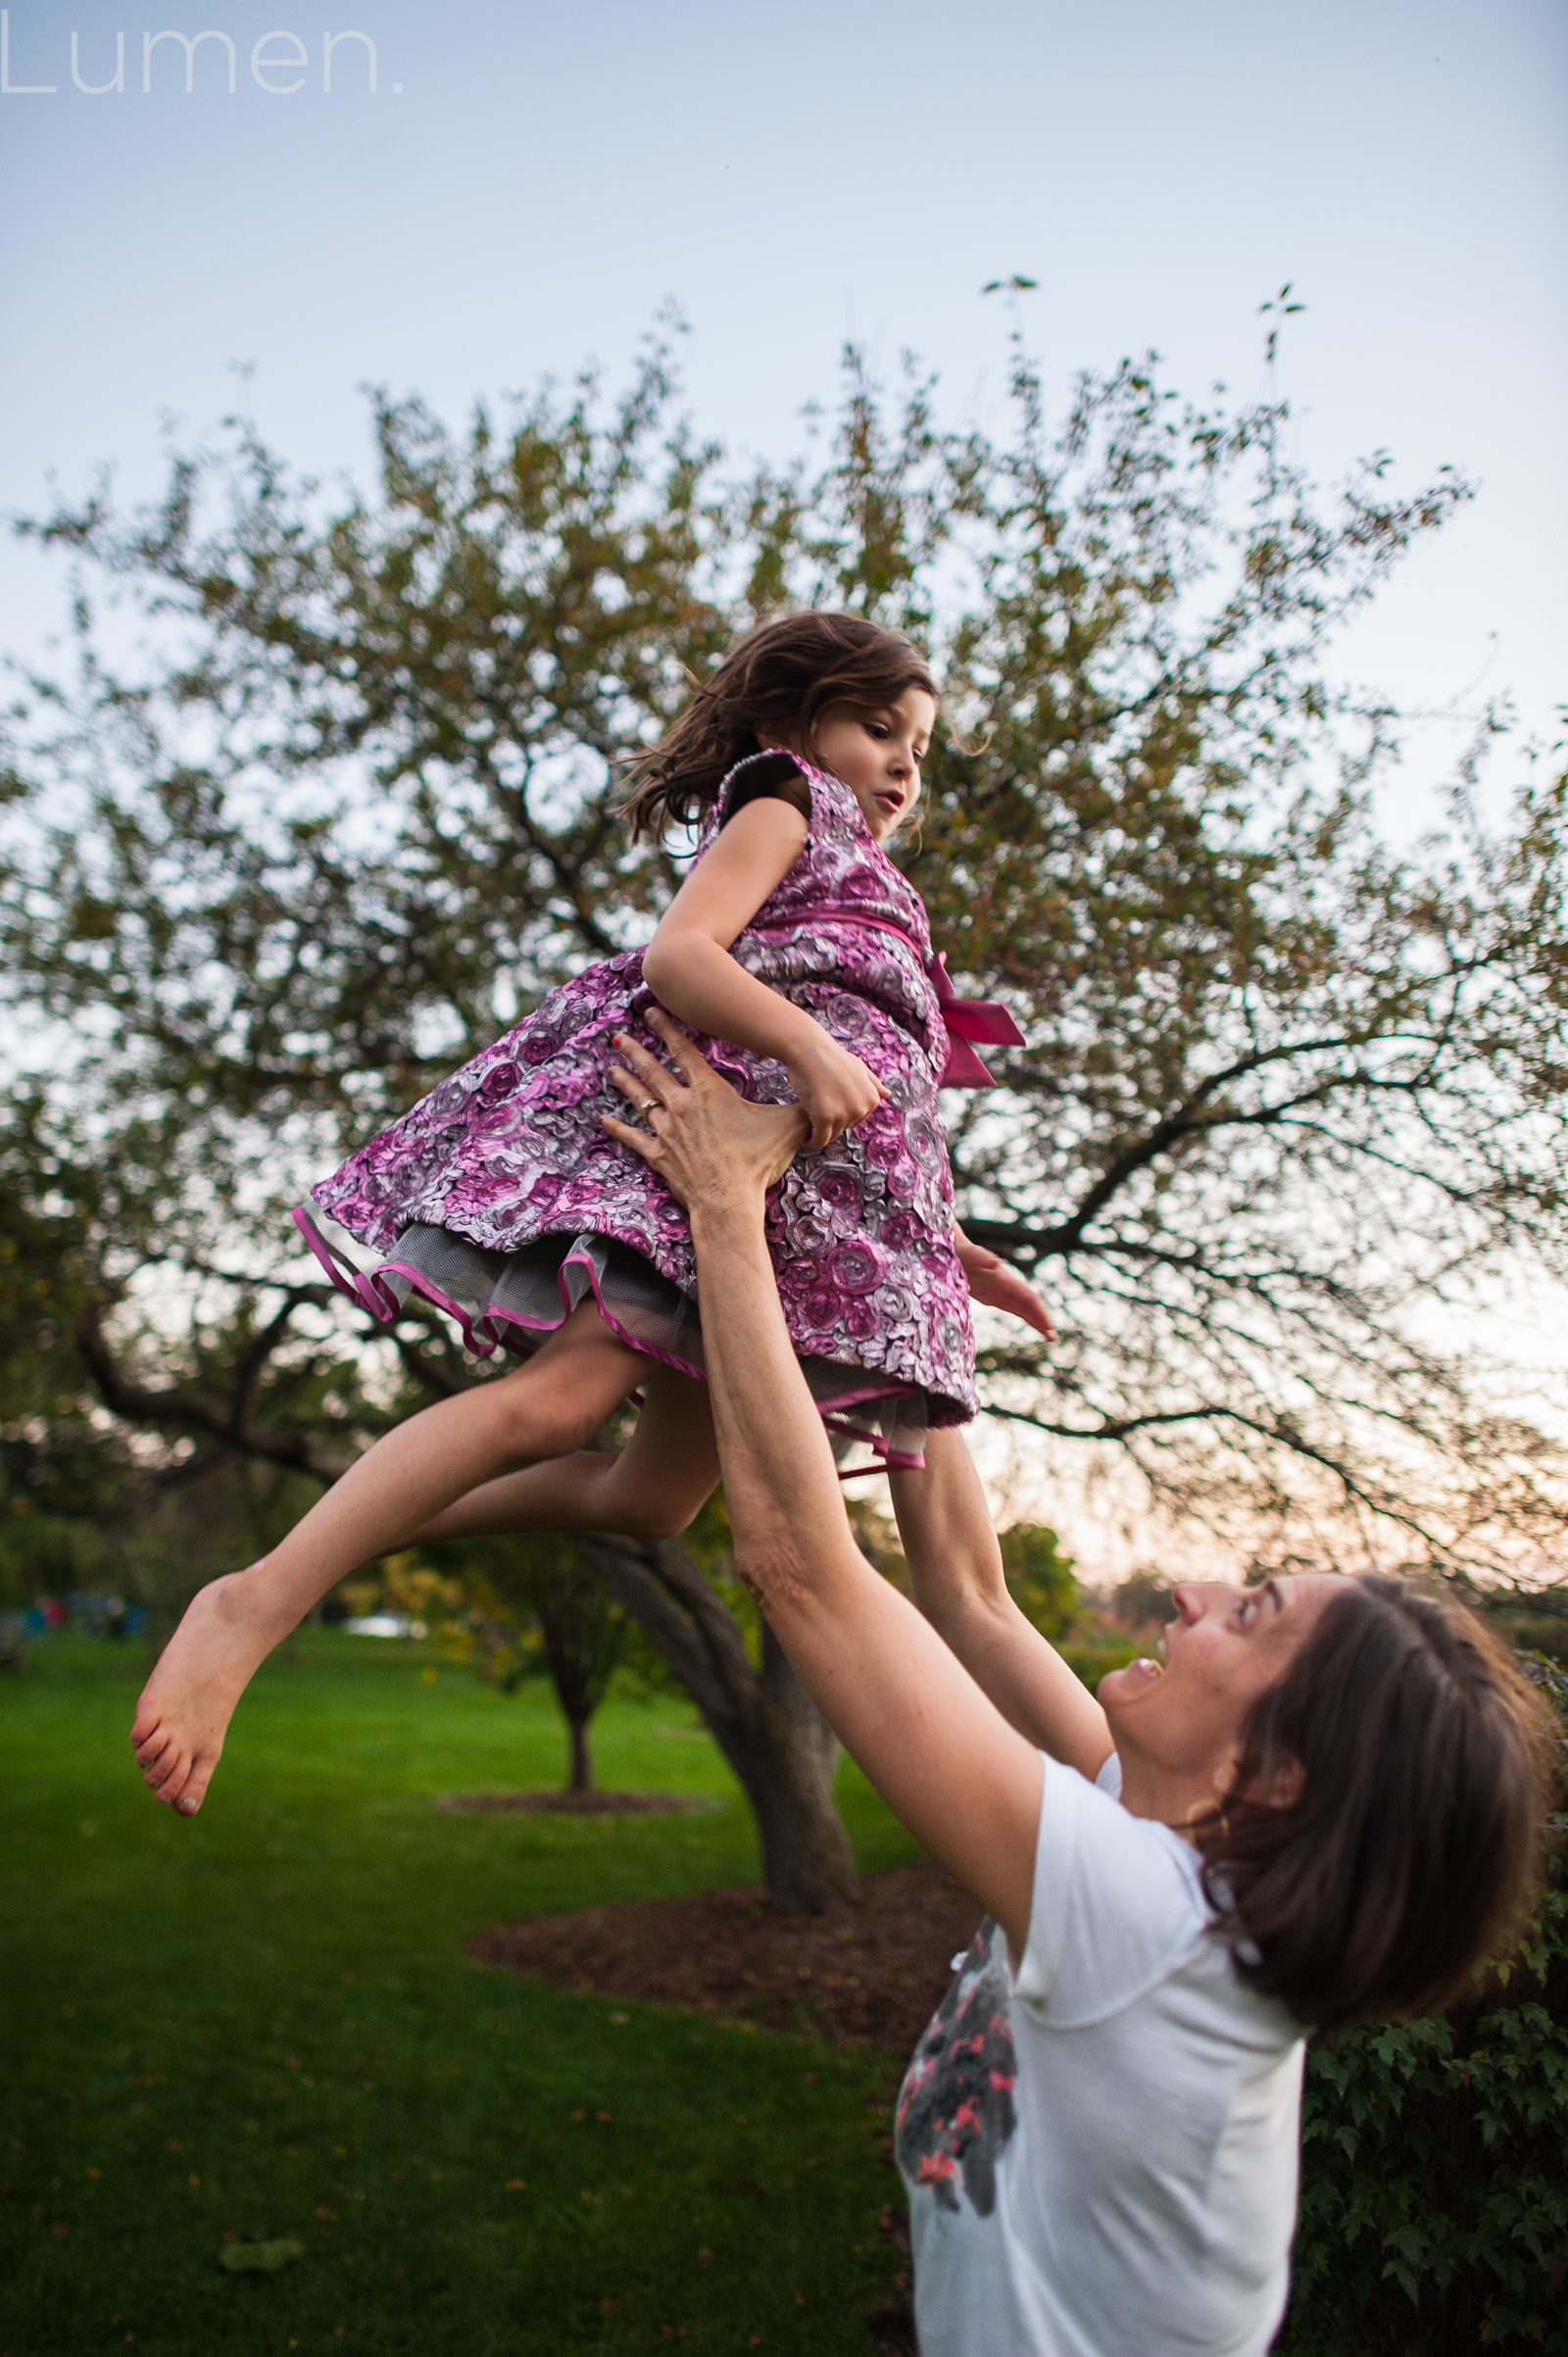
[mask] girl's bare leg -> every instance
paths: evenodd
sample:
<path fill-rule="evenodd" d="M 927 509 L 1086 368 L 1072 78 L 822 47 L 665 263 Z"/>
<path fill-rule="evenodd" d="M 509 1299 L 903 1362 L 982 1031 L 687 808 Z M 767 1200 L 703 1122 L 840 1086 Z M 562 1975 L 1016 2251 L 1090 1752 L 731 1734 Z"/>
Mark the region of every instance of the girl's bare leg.
<path fill-rule="evenodd" d="M 584 1449 L 492 1480 L 460 1498 L 405 1539 L 403 1544 L 532 1532 L 611 1532 L 647 1539 L 667 1536 L 686 1528 L 717 1484 L 719 1471 L 707 1383 L 659 1365 L 644 1381 L 644 1403 L 633 1435 L 618 1453 Z"/>
<path fill-rule="evenodd" d="M 200 1807 L 238 1698 L 260 1663 L 328 1588 L 359 1565 L 405 1542 L 454 1501 L 518 1465 L 577 1450 L 646 1376 L 648 1360 L 620 1342 L 585 1302 L 521 1369 L 417 1413 L 368 1450 L 261 1563 L 209 1584 L 196 1596 L 144 1690 L 130 1735 L 145 1781 L 158 1799 L 188 1814 Z"/>

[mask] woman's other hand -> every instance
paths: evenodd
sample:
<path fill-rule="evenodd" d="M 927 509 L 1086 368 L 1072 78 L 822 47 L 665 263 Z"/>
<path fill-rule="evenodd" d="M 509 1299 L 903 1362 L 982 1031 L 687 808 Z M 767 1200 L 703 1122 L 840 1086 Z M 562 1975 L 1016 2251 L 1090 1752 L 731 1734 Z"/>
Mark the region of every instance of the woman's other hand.
<path fill-rule="evenodd" d="M 956 1225 L 954 1230 L 955 1248 L 965 1275 L 972 1299 L 1019 1319 L 1049 1341 L 1055 1339 L 1054 1327 L 1044 1303 L 1020 1273 L 992 1252 L 970 1241 Z"/>

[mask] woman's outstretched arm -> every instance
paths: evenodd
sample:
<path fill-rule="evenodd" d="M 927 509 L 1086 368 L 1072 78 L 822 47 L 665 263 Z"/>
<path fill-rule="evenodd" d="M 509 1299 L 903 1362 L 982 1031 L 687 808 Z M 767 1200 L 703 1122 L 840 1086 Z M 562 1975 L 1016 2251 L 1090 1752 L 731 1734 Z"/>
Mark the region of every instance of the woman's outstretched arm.
<path fill-rule="evenodd" d="M 648 1134 L 621 1123 L 607 1124 L 654 1166 L 690 1210 L 705 1312 L 705 1345 L 719 1454 L 739 1569 L 766 1614 L 808 1692 L 902 1821 L 999 1922 L 1019 1954 L 1028 1934 L 1042 1778 L 1040 1755 L 999 1713 L 932 1627 L 867 1564 L 850 1534 L 827 1439 L 787 1336 L 763 1233 L 764 1192 L 804 1141 L 804 1117 L 792 1108 L 750 1106 L 723 1084 L 672 1025 L 662 1025 L 680 1079 L 626 1041 L 627 1096 L 659 1099 Z"/>

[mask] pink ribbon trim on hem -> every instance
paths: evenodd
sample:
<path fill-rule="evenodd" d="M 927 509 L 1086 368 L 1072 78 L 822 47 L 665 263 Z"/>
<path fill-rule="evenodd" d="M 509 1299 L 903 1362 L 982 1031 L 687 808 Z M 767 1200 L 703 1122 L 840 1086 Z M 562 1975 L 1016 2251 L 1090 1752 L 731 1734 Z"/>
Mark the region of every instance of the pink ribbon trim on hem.
<path fill-rule="evenodd" d="M 466 1346 L 476 1358 L 491 1357 L 504 1341 L 494 1321 L 499 1319 L 542 1336 L 556 1331 L 571 1308 L 564 1274 L 570 1265 L 585 1269 L 600 1317 L 628 1348 L 695 1380 L 708 1381 L 706 1369 L 630 1334 L 606 1301 L 590 1257 L 567 1252 L 557 1273 L 564 1316 L 554 1324 L 504 1308 L 484 1314 L 477 1320 L 421 1272 L 403 1262 L 383 1260 L 373 1272 L 363 1272 L 320 1233 L 307 1206 L 299 1205 L 291 1213 L 294 1224 L 337 1290 L 384 1324 L 391 1324 L 405 1306 L 381 1280 L 384 1273 L 397 1273 L 458 1324 Z M 839 1480 L 885 1470 L 924 1470 L 924 1455 L 892 1449 L 880 1434 L 849 1421 L 846 1411 L 874 1399 L 914 1397 L 911 1386 L 895 1381 L 881 1384 L 869 1383 L 815 1404 L 826 1428 L 871 1446 L 877 1460 L 874 1464 L 838 1469 Z"/>

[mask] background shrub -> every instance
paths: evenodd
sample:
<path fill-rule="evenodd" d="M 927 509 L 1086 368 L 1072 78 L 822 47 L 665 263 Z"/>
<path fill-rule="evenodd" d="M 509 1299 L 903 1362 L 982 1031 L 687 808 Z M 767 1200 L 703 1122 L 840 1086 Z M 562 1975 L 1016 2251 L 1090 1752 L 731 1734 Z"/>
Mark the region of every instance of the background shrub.
<path fill-rule="evenodd" d="M 1562 1841 L 1568 1819 L 1558 1815 L 1552 1871 L 1535 1931 L 1506 1975 L 1491 1980 L 1472 2004 L 1423 2023 L 1366 2029 L 1309 2050 L 1303 2113 L 1302 2185 L 1291 2309 L 1277 2346 L 1278 2357 L 1437 2357 L 1499 2346 L 1562 2357 L 1568 2352 L 1568 1887 Z M 1539 1659 L 1529 1666 L 1562 1717 L 1568 1746 L 1568 1672 Z"/>

